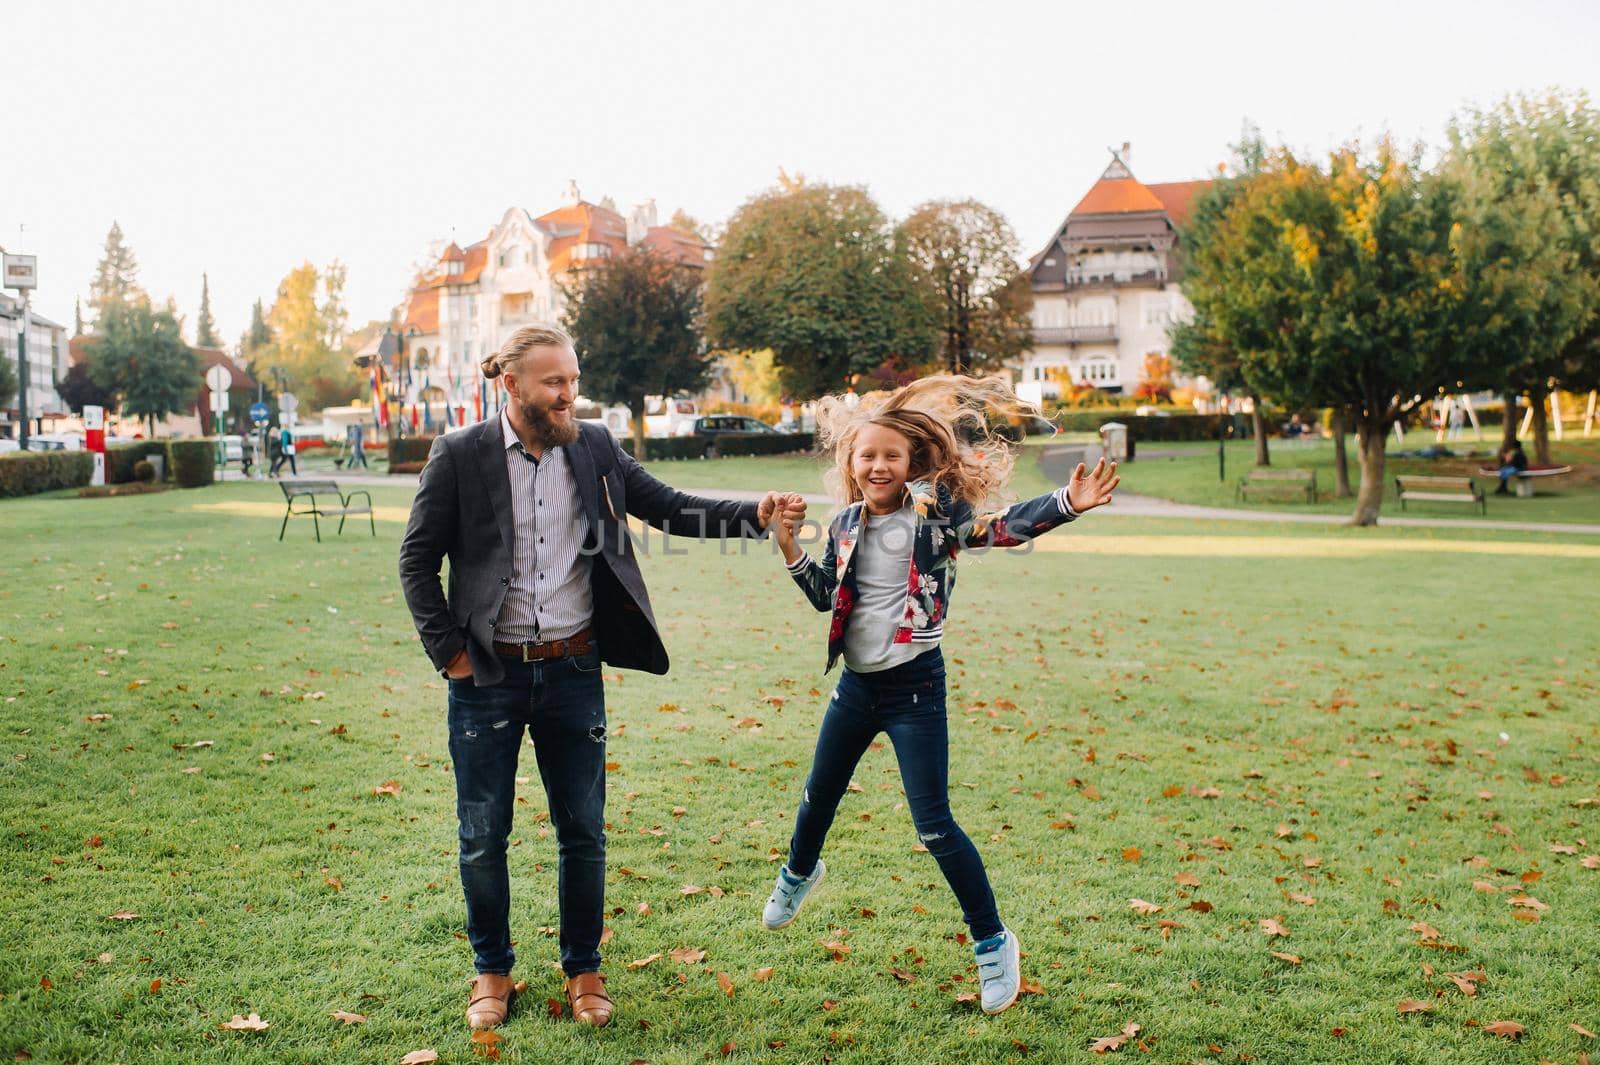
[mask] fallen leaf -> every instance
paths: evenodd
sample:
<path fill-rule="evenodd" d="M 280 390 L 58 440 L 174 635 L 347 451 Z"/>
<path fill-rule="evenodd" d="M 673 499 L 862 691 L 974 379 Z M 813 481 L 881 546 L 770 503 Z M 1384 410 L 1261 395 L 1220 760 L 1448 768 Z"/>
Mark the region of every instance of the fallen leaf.
<path fill-rule="evenodd" d="M 1112 1036 L 1100 1037 L 1091 1041 L 1088 1049 L 1097 1054 L 1102 1054 L 1119 1050 L 1130 1039 L 1135 1037 L 1141 1030 L 1141 1026 L 1134 1022 L 1129 1021 L 1124 1027 L 1119 1034 Z"/>
<path fill-rule="evenodd" d="M 1484 1026 L 1483 1030 L 1487 1033 L 1505 1038 L 1509 1040 L 1519 1040 L 1525 1030 L 1523 1025 L 1510 1021 L 1496 1021 Z"/>
<path fill-rule="evenodd" d="M 1440 940 L 1441 934 L 1436 928 L 1425 922 L 1419 921 L 1413 923 L 1409 926 L 1410 930 L 1418 934 L 1421 939 L 1426 940 Z"/>
<path fill-rule="evenodd" d="M 1291 931 L 1275 919 L 1263 919 L 1259 921 L 1260 928 L 1269 938 L 1274 936 L 1283 937 L 1288 937 Z"/>
<path fill-rule="evenodd" d="M 1136 847 L 1127 847 L 1122 852 L 1122 857 L 1125 862 L 1137 862 L 1142 858 L 1142 853 L 1140 849 Z"/>
<path fill-rule="evenodd" d="M 162 982 L 159 978 L 154 980 L 153 980 L 149 986 L 149 994 L 154 995 L 158 994 L 162 986 Z"/>
<path fill-rule="evenodd" d="M 692 947 L 681 947 L 670 950 L 669 955 L 672 960 L 681 964 L 694 964 L 703 960 L 706 955 L 706 950 Z"/>
<path fill-rule="evenodd" d="M 1175 882 L 1182 886 L 1193 887 L 1197 888 L 1201 886 L 1201 882 L 1197 875 L 1186 872 L 1177 874 L 1174 878 Z"/>
<path fill-rule="evenodd" d="M 1202 913 L 1210 913 L 1214 908 L 1213 904 L 1207 901 L 1197 899 L 1190 902 L 1187 908 Z"/>
<path fill-rule="evenodd" d="M 1272 956 L 1290 963 L 1296 965 L 1302 964 L 1302 957 L 1288 953 L 1276 951 L 1270 952 Z"/>
<path fill-rule="evenodd" d="M 252 1012 L 246 1017 L 235 1014 L 230 1021 L 217 1025 L 222 1029 L 240 1031 L 264 1031 L 269 1027 L 269 1023 L 262 1020 L 257 1013 Z"/>
<path fill-rule="evenodd" d="M 720 1051 L 723 1057 L 727 1057 L 731 1055 L 736 1048 L 736 1044 L 734 1042 L 730 1041 L 725 1043 L 720 1047 Z"/>
<path fill-rule="evenodd" d="M 774 973 L 774 967 L 764 967 L 756 970 L 752 976 L 753 982 L 762 983 L 768 981 Z"/>
<path fill-rule="evenodd" d="M 644 958 L 628 962 L 626 967 L 630 969 L 641 969 L 649 965 L 663 957 L 662 953 L 657 952 Z"/>
<path fill-rule="evenodd" d="M 1136 912 L 1145 915 L 1150 915 L 1161 912 L 1162 907 L 1144 900 L 1136 898 L 1132 898 L 1128 900 L 1129 906 Z"/>
<path fill-rule="evenodd" d="M 107 919 L 126 921 L 137 919 L 139 915 L 133 912 L 124 910 L 119 910 L 107 916 Z"/>
<path fill-rule="evenodd" d="M 438 1053 L 432 1049 L 419 1049 L 406 1054 L 400 1061 L 400 1065 L 427 1065 L 438 1060 Z"/>
<path fill-rule="evenodd" d="M 364 1023 L 367 1018 L 362 1014 L 339 1010 L 335 1010 L 330 1013 L 330 1017 L 340 1021 L 347 1025 L 351 1025 Z"/>
<path fill-rule="evenodd" d="M 1575 1023 L 1569 1023 L 1568 1027 L 1578 1034 L 1591 1039 L 1598 1038 L 1595 1033 Z"/>
<path fill-rule="evenodd" d="M 398 795 L 401 790 L 401 786 L 399 782 L 391 779 L 372 789 L 375 795 Z"/>
<path fill-rule="evenodd" d="M 725 972 L 718 971 L 716 978 L 718 985 L 729 998 L 733 998 L 735 991 L 731 977 Z"/>
<path fill-rule="evenodd" d="M 824 1011 L 833 1011 L 837 1006 L 839 1002 L 829 999 L 831 1000 L 823 1000 L 822 1007 Z"/>
<path fill-rule="evenodd" d="M 1397 1009 L 1400 1014 L 1431 1011 L 1436 1004 L 1432 1001 L 1422 1001 L 1408 998 L 1404 998 L 1399 1001 Z"/>
<path fill-rule="evenodd" d="M 1288 897 L 1293 901 L 1300 904 L 1308 906 L 1315 905 L 1316 899 L 1310 895 L 1299 893 L 1290 893 Z"/>

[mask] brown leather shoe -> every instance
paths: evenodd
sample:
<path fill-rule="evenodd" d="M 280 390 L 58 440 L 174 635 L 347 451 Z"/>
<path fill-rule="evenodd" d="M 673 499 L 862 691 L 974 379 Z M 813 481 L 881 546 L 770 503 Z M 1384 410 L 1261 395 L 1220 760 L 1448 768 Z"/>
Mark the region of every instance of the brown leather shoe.
<path fill-rule="evenodd" d="M 505 1022 L 516 987 L 509 976 L 498 974 L 479 974 L 472 982 L 466 1016 L 471 1029 L 493 1028 Z"/>
<path fill-rule="evenodd" d="M 608 1024 L 612 1016 L 613 1004 L 606 992 L 604 984 L 605 976 L 597 971 L 577 975 L 567 980 L 565 986 L 567 1000 L 575 1020 L 601 1028 Z"/>

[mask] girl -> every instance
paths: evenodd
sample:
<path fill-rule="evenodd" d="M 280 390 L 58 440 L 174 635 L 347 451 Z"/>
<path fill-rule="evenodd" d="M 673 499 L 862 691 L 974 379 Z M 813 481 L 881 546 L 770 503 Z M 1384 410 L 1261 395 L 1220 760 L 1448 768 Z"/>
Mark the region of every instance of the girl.
<path fill-rule="evenodd" d="M 889 733 L 919 840 L 933 854 L 961 906 L 974 943 L 984 1012 L 995 1015 L 1015 1003 L 1020 987 L 1018 940 L 1002 922 L 978 851 L 953 818 L 949 806 L 945 674 L 940 645 L 959 549 L 1017 546 L 1110 500 L 1119 478 L 1102 460 L 1088 475 L 1080 462 L 1066 487 L 993 513 L 976 510 L 1006 484 L 1015 458 L 1010 446 L 988 434 L 987 411 L 1020 412 L 1027 410 L 1001 377 L 977 379 L 939 374 L 850 406 L 838 398 L 819 403 L 819 440 L 836 455 L 829 481 L 846 506 L 832 520 L 820 566 L 795 543 L 795 520 L 781 521 L 777 536 L 788 570 L 818 611 L 832 611 L 827 670 L 842 656 L 846 667 L 827 708 L 796 819 L 788 860 L 763 911 L 763 923 L 771 930 L 787 926 L 825 874 L 820 849 L 859 759 L 879 732 Z"/>

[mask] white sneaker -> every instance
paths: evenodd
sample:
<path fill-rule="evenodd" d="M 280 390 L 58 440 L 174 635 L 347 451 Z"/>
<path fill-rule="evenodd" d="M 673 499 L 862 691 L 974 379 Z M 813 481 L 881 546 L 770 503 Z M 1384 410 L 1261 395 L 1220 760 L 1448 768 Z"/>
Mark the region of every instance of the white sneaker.
<path fill-rule="evenodd" d="M 974 945 L 974 953 L 977 962 L 981 1005 L 984 1012 L 990 1015 L 1001 1013 L 1016 1002 L 1021 989 L 1020 966 L 1020 946 L 1016 936 L 1006 927 L 1001 932 Z"/>
<path fill-rule="evenodd" d="M 822 880 L 825 874 L 825 863 L 819 858 L 811 875 L 802 879 L 793 876 L 786 865 L 780 869 L 774 890 L 764 907 L 762 918 L 764 926 L 769 929 L 780 929 L 793 921 L 806 897 Z"/>

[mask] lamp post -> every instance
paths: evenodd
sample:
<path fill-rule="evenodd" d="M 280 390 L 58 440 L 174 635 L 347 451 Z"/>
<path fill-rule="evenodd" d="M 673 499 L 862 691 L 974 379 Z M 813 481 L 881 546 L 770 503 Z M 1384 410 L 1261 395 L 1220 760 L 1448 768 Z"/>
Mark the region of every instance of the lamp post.
<path fill-rule="evenodd" d="M 20 451 L 27 451 L 29 417 L 27 401 L 31 375 L 27 359 L 27 336 L 30 325 L 30 295 L 36 284 L 36 256 L 5 254 L 3 258 L 4 285 L 19 292 L 21 297 L 21 310 L 18 346 L 18 395 L 19 425 L 18 442 Z"/>

